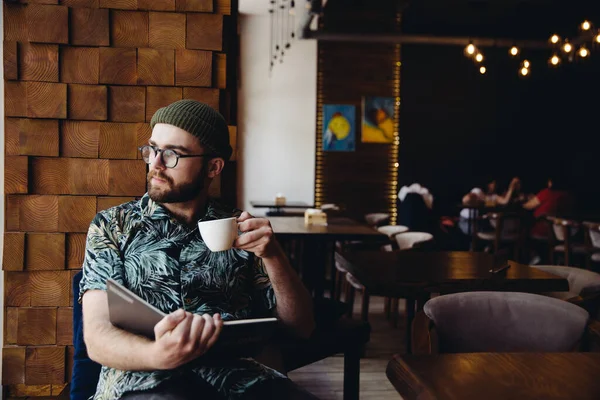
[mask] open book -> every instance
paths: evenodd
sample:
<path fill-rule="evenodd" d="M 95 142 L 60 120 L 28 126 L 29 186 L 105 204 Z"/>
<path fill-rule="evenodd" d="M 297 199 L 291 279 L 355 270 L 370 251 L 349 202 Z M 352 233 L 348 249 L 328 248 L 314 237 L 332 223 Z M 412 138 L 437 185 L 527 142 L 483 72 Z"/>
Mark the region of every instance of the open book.
<path fill-rule="evenodd" d="M 110 323 L 129 332 L 154 339 L 154 327 L 166 314 L 150 304 L 114 280 L 107 279 L 107 293 Z M 233 357 L 250 356 L 259 352 L 262 346 L 268 342 L 273 335 L 278 324 L 278 318 L 259 318 L 255 319 L 247 319 L 224 321 L 224 325 L 218 340 L 207 354 Z"/>

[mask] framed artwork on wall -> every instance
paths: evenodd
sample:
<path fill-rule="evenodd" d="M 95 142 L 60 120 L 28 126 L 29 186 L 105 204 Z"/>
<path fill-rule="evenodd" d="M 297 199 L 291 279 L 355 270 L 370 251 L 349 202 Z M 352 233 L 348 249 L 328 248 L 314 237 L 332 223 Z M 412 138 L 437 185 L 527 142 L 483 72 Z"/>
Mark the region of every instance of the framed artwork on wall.
<path fill-rule="evenodd" d="M 323 105 L 323 151 L 355 151 L 356 135 L 356 110 L 355 106 L 349 105 Z"/>
<path fill-rule="evenodd" d="M 395 115 L 394 98 L 390 97 L 363 97 L 362 106 L 362 130 L 361 141 L 364 143 L 392 143 L 394 139 L 394 125 Z"/>

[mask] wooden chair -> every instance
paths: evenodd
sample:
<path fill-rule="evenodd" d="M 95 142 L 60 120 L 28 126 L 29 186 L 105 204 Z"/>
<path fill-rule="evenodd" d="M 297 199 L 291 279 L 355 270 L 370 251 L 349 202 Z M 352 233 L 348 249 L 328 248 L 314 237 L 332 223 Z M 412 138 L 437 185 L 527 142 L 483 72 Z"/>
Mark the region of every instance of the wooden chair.
<path fill-rule="evenodd" d="M 378 227 L 384 225 L 388 223 L 390 219 L 390 214 L 386 213 L 369 213 L 364 215 L 364 217 L 367 224 L 374 227 Z"/>
<path fill-rule="evenodd" d="M 488 243 L 491 247 L 494 254 L 498 253 L 503 245 L 507 245 L 513 248 L 514 257 L 515 261 L 519 259 L 519 253 L 522 246 L 522 230 L 521 217 L 518 213 L 510 212 L 491 212 L 479 217 L 479 222 L 488 221 L 494 230 L 490 231 L 475 231 L 476 243 L 481 242 Z"/>
<path fill-rule="evenodd" d="M 585 242 L 587 250 L 586 262 L 586 266 L 589 270 L 591 267 L 591 262 L 600 262 L 600 223 L 592 222 L 584 222 L 583 225 L 585 229 Z"/>
<path fill-rule="evenodd" d="M 579 243 L 574 240 L 576 235 L 581 228 L 581 224 L 577 221 L 555 217 L 548 217 L 548 219 L 552 224 L 552 234 L 550 238 L 550 264 L 556 264 L 555 259 L 555 253 L 564 253 L 564 265 L 568 266 L 572 266 L 572 255 L 575 254 L 580 255 L 584 255 L 588 252 L 584 243 Z"/>

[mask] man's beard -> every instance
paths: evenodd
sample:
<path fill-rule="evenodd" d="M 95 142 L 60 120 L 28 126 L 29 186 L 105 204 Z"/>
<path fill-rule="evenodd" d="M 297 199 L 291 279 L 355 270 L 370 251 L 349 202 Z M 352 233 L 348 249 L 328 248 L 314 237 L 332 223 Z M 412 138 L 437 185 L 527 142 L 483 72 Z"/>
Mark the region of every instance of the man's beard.
<path fill-rule="evenodd" d="M 196 198 L 204 188 L 206 179 L 206 174 L 203 168 L 203 170 L 196 178 L 190 182 L 183 183 L 178 185 L 174 185 L 172 178 L 164 175 L 157 171 L 149 171 L 147 175 L 148 191 L 149 197 L 154 201 L 160 203 L 177 203 L 189 201 Z M 166 181 L 163 187 L 153 186 L 152 181 L 153 177 Z"/>

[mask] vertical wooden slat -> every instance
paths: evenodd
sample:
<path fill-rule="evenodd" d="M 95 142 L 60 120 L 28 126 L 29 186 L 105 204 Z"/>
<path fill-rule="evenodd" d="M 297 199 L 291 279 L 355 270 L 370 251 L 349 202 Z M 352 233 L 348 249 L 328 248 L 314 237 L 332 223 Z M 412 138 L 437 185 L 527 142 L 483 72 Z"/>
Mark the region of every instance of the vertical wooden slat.
<path fill-rule="evenodd" d="M 4 344 L 16 344 L 18 335 L 17 329 L 18 327 L 18 313 L 20 308 L 14 307 L 7 307 L 6 310 L 5 327 Z"/>
<path fill-rule="evenodd" d="M 7 80 L 18 80 L 18 60 L 17 41 L 5 41 L 3 45 L 4 78 Z"/>

